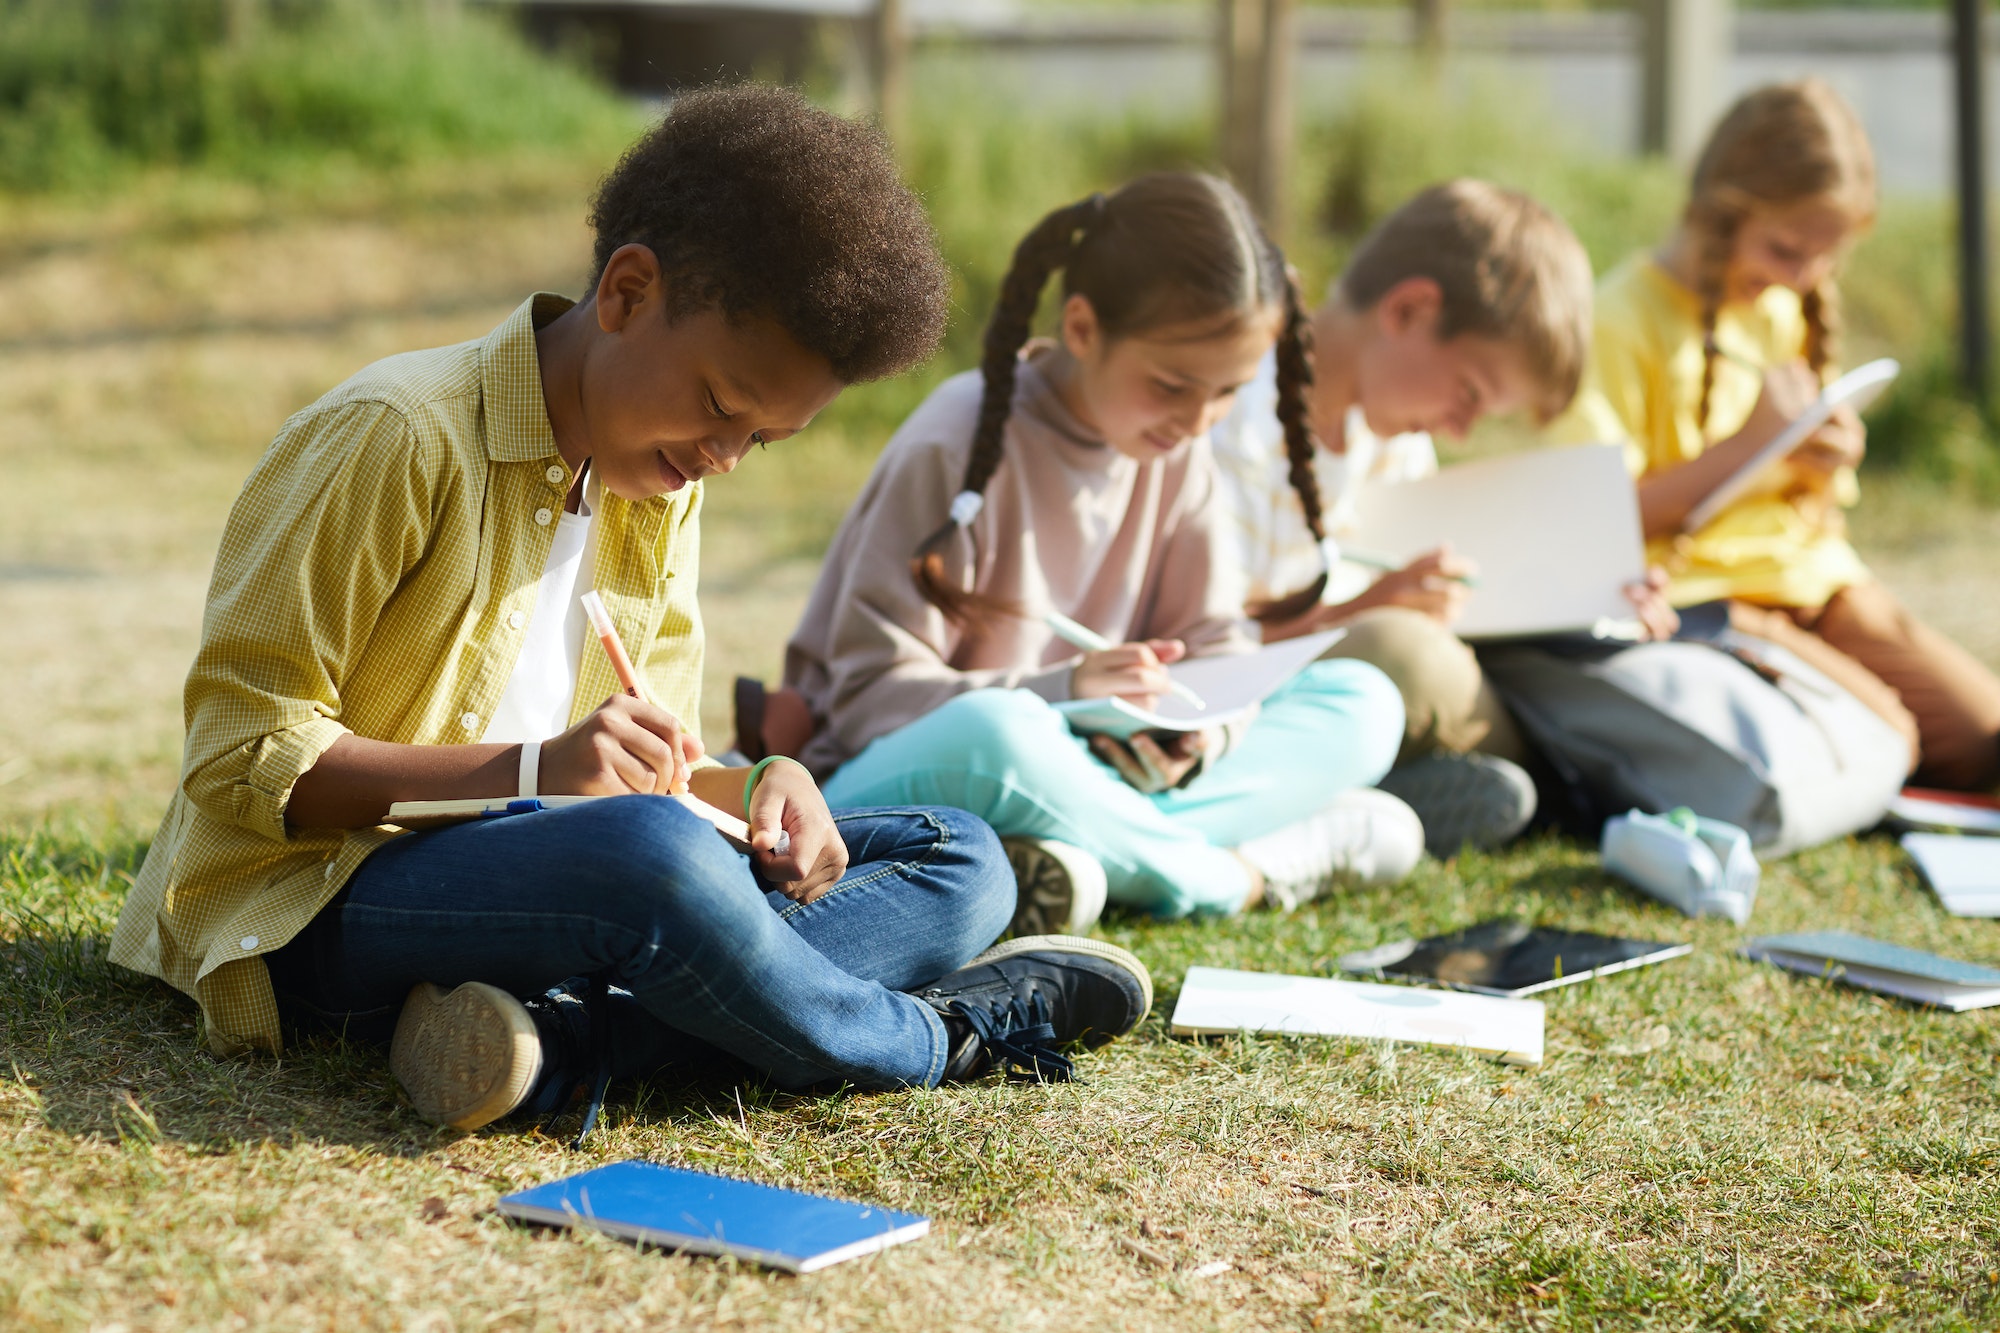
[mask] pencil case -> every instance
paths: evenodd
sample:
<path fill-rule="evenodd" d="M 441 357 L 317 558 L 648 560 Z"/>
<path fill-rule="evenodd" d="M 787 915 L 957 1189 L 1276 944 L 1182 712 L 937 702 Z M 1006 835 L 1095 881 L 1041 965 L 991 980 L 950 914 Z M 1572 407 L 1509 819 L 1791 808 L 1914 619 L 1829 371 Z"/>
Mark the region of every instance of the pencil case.
<path fill-rule="evenodd" d="M 1653 897 L 1692 917 L 1724 915 L 1740 926 L 1750 918 L 1761 873 L 1746 831 L 1719 820 L 1703 818 L 1683 806 L 1665 815 L 1651 815 L 1635 809 L 1605 822 L 1600 853 L 1606 869 Z"/>

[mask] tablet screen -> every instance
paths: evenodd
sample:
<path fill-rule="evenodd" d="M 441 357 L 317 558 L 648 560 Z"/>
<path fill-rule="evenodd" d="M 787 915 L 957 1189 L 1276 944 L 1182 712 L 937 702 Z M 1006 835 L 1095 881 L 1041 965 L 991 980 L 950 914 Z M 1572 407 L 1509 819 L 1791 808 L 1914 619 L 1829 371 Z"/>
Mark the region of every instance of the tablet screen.
<path fill-rule="evenodd" d="M 1691 951 L 1690 945 L 1632 939 L 1534 926 L 1514 918 L 1501 918 L 1428 939 L 1400 941 L 1339 959 L 1342 970 L 1430 982 L 1481 993 L 1516 996 L 1580 981 L 1608 972 L 1676 957 Z"/>

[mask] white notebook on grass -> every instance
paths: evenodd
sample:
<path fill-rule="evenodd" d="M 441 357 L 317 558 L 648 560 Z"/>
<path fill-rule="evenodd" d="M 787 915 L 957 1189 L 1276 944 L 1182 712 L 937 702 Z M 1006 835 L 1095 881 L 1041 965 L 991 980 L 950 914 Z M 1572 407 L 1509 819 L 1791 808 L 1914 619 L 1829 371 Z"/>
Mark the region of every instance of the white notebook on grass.
<path fill-rule="evenodd" d="M 1902 836 L 1901 845 L 1909 853 L 1946 910 L 1957 917 L 2000 917 L 2000 838 L 1933 833 L 1911 832 Z"/>
<path fill-rule="evenodd" d="M 1518 1065 L 1540 1065 L 1544 1046 L 1544 1006 L 1540 1001 L 1502 998 L 1460 992 L 1196 966 L 1189 969 L 1172 1016 L 1171 1029 L 1175 1035 L 1226 1035 L 1243 1032 L 1338 1036 L 1456 1046 Z"/>

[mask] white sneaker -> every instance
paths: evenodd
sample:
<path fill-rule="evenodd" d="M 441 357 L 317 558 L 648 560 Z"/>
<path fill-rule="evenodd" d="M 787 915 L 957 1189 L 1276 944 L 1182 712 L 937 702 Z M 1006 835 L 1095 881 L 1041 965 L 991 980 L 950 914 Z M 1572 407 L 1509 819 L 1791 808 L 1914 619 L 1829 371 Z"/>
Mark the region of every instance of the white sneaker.
<path fill-rule="evenodd" d="M 1098 859 L 1077 846 L 1050 839 L 1010 837 L 1001 840 L 1017 882 L 1017 909 L 1008 933 L 1013 936 L 1058 935 L 1085 935 L 1096 924 L 1107 902 L 1107 878 Z"/>
<path fill-rule="evenodd" d="M 1313 816 L 1243 843 L 1234 850 L 1265 879 L 1265 897 L 1273 906 L 1287 911 L 1322 894 L 1337 875 L 1359 885 L 1393 883 L 1410 873 L 1424 854 L 1423 824 L 1410 806 L 1396 796 L 1370 787 L 1346 790 Z"/>

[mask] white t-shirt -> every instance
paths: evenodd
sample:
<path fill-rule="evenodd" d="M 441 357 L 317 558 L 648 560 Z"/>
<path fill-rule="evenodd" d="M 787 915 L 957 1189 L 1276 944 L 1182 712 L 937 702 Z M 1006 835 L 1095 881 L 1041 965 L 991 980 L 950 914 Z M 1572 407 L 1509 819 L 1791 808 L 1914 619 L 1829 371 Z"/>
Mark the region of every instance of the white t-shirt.
<path fill-rule="evenodd" d="M 594 472 L 588 478 L 578 514 L 561 513 L 520 653 L 501 699 L 480 739 L 487 743 L 512 743 L 546 740 L 567 729 L 578 678 L 587 620 L 579 599 L 592 585 L 592 513 L 598 483 Z"/>
<path fill-rule="evenodd" d="M 1232 411 L 1210 434 L 1219 481 L 1218 500 L 1229 514 L 1222 531 L 1251 588 L 1251 602 L 1270 600 L 1305 587 L 1320 575 L 1321 559 L 1290 480 L 1283 430 L 1277 417 L 1276 356 L 1265 357 L 1256 377 L 1238 392 Z M 1358 406 L 1346 414 L 1344 454 L 1321 448 L 1314 461 L 1327 535 L 1337 543 L 1350 528 L 1368 485 L 1417 479 L 1438 471 L 1433 439 L 1426 433 L 1405 433 L 1383 439 L 1371 430 Z M 1374 568 L 1344 561 L 1336 565 L 1322 601 L 1337 604 L 1358 595 L 1380 576 Z"/>

